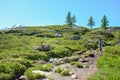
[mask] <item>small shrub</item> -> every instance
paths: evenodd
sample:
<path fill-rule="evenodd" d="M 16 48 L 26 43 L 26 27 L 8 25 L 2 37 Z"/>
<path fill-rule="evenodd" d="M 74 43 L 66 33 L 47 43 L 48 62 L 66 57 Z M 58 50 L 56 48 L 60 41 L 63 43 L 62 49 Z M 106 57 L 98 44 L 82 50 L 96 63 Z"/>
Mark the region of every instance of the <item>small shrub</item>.
<path fill-rule="evenodd" d="M 30 68 L 25 72 L 25 75 L 29 78 L 27 79 L 32 80 L 44 78 L 46 77 L 46 75 L 40 74 L 32 74 L 32 70 L 33 71 L 37 68 L 32 68 L 34 67 Z"/>
<path fill-rule="evenodd" d="M 53 66 L 52 64 L 47 64 L 43 65 L 39 65 L 34 67 L 29 68 L 25 73 L 26 76 L 31 80 L 37 79 L 40 78 L 45 78 L 46 76 L 47 75 L 39 74 L 32 74 L 32 71 L 36 70 L 47 71 L 51 71 Z"/>
<path fill-rule="evenodd" d="M 71 65 L 75 65 L 77 63 L 73 61 L 70 62 Z"/>
<path fill-rule="evenodd" d="M 0 73 L 0 80 L 12 80 L 12 78 L 10 74 L 2 73 Z"/>
<path fill-rule="evenodd" d="M 33 68 L 28 68 L 30 69 L 26 70 L 25 74 L 28 78 L 29 79 L 33 80 L 34 77 L 33 76 L 31 72 L 36 69 L 32 67 Z"/>
<path fill-rule="evenodd" d="M 61 73 L 62 72 L 62 68 L 58 67 L 60 68 L 57 68 L 56 72 L 59 73 Z"/>
<path fill-rule="evenodd" d="M 54 80 L 54 77 L 49 77 L 51 78 L 47 78 L 50 80 Z"/>
<path fill-rule="evenodd" d="M 6 66 L 4 64 L 0 64 L 0 72 L 6 72 Z"/>
<path fill-rule="evenodd" d="M 49 58 L 49 56 L 44 53 L 26 53 L 28 54 L 23 54 L 24 57 L 31 60 L 48 60 Z"/>
<path fill-rule="evenodd" d="M 70 75 L 68 70 L 63 70 L 65 69 L 58 67 L 60 68 L 57 68 L 56 72 L 63 76 L 67 76 Z"/>
<path fill-rule="evenodd" d="M 22 65 L 27 66 L 25 67 L 29 67 L 33 66 L 31 61 L 27 59 L 21 58 L 16 58 L 10 61 L 15 62 L 17 62 L 21 64 Z"/>
<path fill-rule="evenodd" d="M 76 63 L 76 66 L 79 68 L 83 68 L 83 65 L 80 63 Z"/>
<path fill-rule="evenodd" d="M 24 73 L 26 69 L 26 67 L 25 66 L 20 64 L 21 63 L 15 62 L 6 62 L 8 63 L 4 62 L 1 64 L 0 65 L 0 75 L 1 73 L 5 74 L 5 76 L 9 79 L 1 79 L 0 80 L 10 80 L 11 78 L 14 79 L 18 76 Z M 9 74 L 10 74 L 10 75 L 9 76 Z M 3 77 L 1 76 L 3 78 L 4 76 Z"/>
<path fill-rule="evenodd" d="M 91 66 L 87 65 L 86 64 L 85 68 L 89 68 Z"/>
<path fill-rule="evenodd" d="M 53 67 L 53 65 L 51 64 L 47 64 L 45 65 L 40 65 L 36 67 L 38 69 L 42 71 L 51 71 Z"/>
<path fill-rule="evenodd" d="M 83 68 L 83 65 L 81 63 L 72 61 L 70 63 L 71 65 L 75 65 L 79 68 Z"/>
<path fill-rule="evenodd" d="M 34 79 L 41 79 L 46 77 L 46 75 L 42 74 L 32 74 Z"/>
<path fill-rule="evenodd" d="M 12 57 L 15 58 L 19 58 L 20 55 L 18 54 L 12 54 Z"/>
<path fill-rule="evenodd" d="M 62 76 L 66 76 L 70 75 L 68 70 L 65 70 L 60 73 Z"/>

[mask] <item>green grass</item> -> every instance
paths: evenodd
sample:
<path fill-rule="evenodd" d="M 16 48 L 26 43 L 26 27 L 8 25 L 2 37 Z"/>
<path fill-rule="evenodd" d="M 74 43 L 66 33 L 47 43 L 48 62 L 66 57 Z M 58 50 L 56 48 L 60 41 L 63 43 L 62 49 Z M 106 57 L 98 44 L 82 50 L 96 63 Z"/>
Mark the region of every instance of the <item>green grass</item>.
<path fill-rule="evenodd" d="M 120 80 L 120 75 L 119 77 L 120 73 L 120 63 L 119 65 L 120 59 L 120 51 L 119 46 L 114 46 L 112 47 L 107 47 L 106 46 L 105 51 L 103 55 L 103 56 L 100 57 L 98 61 L 97 65 L 99 69 L 97 73 L 89 79 L 87 80 L 98 80 L 96 79 L 101 80 Z"/>
<path fill-rule="evenodd" d="M 62 76 L 66 76 L 70 75 L 69 72 L 69 70 L 61 68 L 62 67 L 58 67 L 56 70 L 56 72 L 60 74 Z"/>
<path fill-rule="evenodd" d="M 61 73 L 62 72 L 62 68 L 58 67 L 56 71 L 57 73 Z"/>
<path fill-rule="evenodd" d="M 32 67 L 25 71 L 25 76 L 26 74 L 28 78 L 31 79 L 39 79 L 47 77 L 45 76 L 47 75 L 39 74 L 32 74 L 32 71 L 37 70 L 43 71 L 47 71 L 48 72 L 52 70 L 53 66 L 52 64 L 46 64 L 44 65 L 38 65 L 34 67 Z"/>
<path fill-rule="evenodd" d="M 83 65 L 79 62 L 71 61 L 70 64 L 73 65 L 74 65 L 79 68 L 83 68 Z"/>
<path fill-rule="evenodd" d="M 107 70 L 110 70 L 110 68 L 114 68 L 118 70 L 119 58 L 119 47 L 113 46 L 116 45 L 116 44 L 119 37 L 119 30 L 111 32 L 109 32 L 109 29 L 105 31 L 103 31 L 99 29 L 91 29 L 83 27 L 71 27 L 64 25 L 55 25 L 51 26 L 31 26 L 23 27 L 11 28 L 10 30 L 2 31 L 0 30 L 0 73 L 0 80 L 8 80 L 12 79 L 14 80 L 14 77 L 19 75 L 15 75 L 16 73 L 21 74 L 25 72 L 27 68 L 31 68 L 35 69 L 38 67 L 39 67 L 39 69 L 48 71 L 52 69 L 48 67 L 46 67 L 44 68 L 39 65 L 38 66 L 34 64 L 33 62 L 37 60 L 43 60 L 48 61 L 51 57 L 55 57 L 59 58 L 63 57 L 70 56 L 75 52 L 80 51 L 86 51 L 92 48 L 95 49 L 97 49 L 97 43 L 98 37 L 102 37 L 102 38 L 107 44 L 112 43 L 112 46 L 116 47 L 114 48 L 109 47 L 105 49 L 106 50 L 104 56 L 101 57 L 98 62 L 98 65 L 101 70 L 101 72 L 104 72 L 104 70 L 102 70 L 102 68 L 111 67 Z M 45 51 L 38 51 L 33 48 L 35 46 L 40 46 L 41 44 L 42 41 L 44 45 L 45 44 L 48 44 L 52 46 L 52 50 L 44 52 Z M 80 40 L 71 40 L 70 37 L 74 35 L 77 34 L 80 36 Z M 63 37 L 57 37 L 55 36 L 56 32 L 54 31 L 59 30 L 62 35 L 63 33 Z M 81 65 L 79 64 L 75 65 L 79 67 Z M 119 72 L 116 72 L 116 77 Z M 41 75 L 35 75 L 37 77 Z M 91 42 L 87 41 L 90 40 L 91 40 Z M 72 61 L 71 64 L 73 64 Z M 111 75 L 113 74 L 111 73 L 110 73 Z M 109 66 L 108 64 L 109 62 Z"/>

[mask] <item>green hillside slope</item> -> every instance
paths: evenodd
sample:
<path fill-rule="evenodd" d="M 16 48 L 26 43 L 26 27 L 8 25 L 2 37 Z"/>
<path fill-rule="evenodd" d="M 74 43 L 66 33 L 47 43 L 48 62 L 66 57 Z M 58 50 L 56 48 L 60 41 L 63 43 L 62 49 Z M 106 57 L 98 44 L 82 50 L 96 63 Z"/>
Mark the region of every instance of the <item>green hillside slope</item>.
<path fill-rule="evenodd" d="M 120 49 L 119 51 L 120 45 L 118 45 L 118 44 L 120 37 L 120 28 L 118 27 L 112 27 L 106 30 L 99 29 L 92 29 L 81 27 L 75 27 L 77 26 L 71 27 L 60 25 L 56 25 L 54 26 L 32 26 L 22 27 L 12 28 L 8 30 L 1 30 L 0 33 L 0 80 L 15 80 L 26 72 L 26 74 L 27 74 L 26 70 L 31 67 L 33 68 L 37 66 L 35 63 L 35 61 L 44 60 L 42 61 L 48 62 L 50 58 L 61 58 L 71 56 L 75 53 L 79 51 L 82 52 L 90 50 L 94 50 L 98 51 L 97 47 L 98 39 L 101 38 L 104 42 L 105 43 L 104 48 L 104 55 L 99 58 L 98 62 L 98 66 L 99 70 L 94 77 L 89 80 L 118 80 L 120 79 L 119 74 L 120 76 L 120 64 L 119 66 L 120 58 Z"/>

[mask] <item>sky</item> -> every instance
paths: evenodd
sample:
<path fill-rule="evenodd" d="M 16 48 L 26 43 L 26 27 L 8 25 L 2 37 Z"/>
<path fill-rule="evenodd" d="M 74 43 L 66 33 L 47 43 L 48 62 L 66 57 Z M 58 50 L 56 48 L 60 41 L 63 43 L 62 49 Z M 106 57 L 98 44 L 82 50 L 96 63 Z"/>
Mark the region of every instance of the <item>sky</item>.
<path fill-rule="evenodd" d="M 79 26 L 85 26 L 87 27 L 88 20 L 90 16 L 92 16 L 95 22 L 95 26 L 93 27 L 100 27 L 101 23 L 101 20 L 104 15 L 106 15 L 109 22 L 109 26 L 120 26 L 120 0 L 0 0 L 0 28 L 6 28 L 10 27 L 15 24 L 19 24 L 27 26 L 36 26 L 53 25 L 61 25 L 65 24 L 65 20 L 68 12 L 69 10 L 71 13 L 71 15 L 75 15 L 76 17 L 77 22 L 75 24 Z"/>

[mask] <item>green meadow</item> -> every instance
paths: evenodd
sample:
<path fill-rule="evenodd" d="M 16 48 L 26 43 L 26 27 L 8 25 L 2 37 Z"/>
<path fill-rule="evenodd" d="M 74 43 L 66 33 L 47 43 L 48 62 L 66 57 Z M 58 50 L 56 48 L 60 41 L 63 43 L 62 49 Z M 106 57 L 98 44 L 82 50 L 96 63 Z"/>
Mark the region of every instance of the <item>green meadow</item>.
<path fill-rule="evenodd" d="M 95 73 L 96 74 L 92 76 L 87 80 L 120 80 L 120 41 L 119 43 L 120 37 L 120 28 L 118 27 L 108 27 L 106 30 L 99 28 L 92 29 L 83 27 L 77 26 L 70 27 L 65 25 L 54 25 L 52 26 L 31 26 L 21 27 L 11 28 L 7 30 L 0 30 L 0 80 L 14 80 L 21 76 L 21 75 L 25 74 L 33 80 L 34 80 L 38 77 L 44 78 L 46 76 L 44 75 L 33 75 L 29 74 L 32 70 L 39 69 L 45 71 L 50 71 L 54 65 L 52 64 L 47 63 L 48 62 L 50 58 L 62 58 L 70 56 L 74 53 L 79 51 L 82 52 L 90 50 L 96 50 L 98 53 L 98 39 L 101 38 L 104 42 L 104 54 L 98 58 L 97 63 L 97 67 L 100 69 Z M 40 46 L 42 45 L 48 45 L 50 46 L 50 50 L 46 50 L 42 51 L 40 50 L 36 50 L 35 47 Z M 39 61 L 40 60 L 46 61 L 46 67 L 42 67 L 44 66 L 40 64 L 39 65 L 35 64 L 35 61 Z"/>

